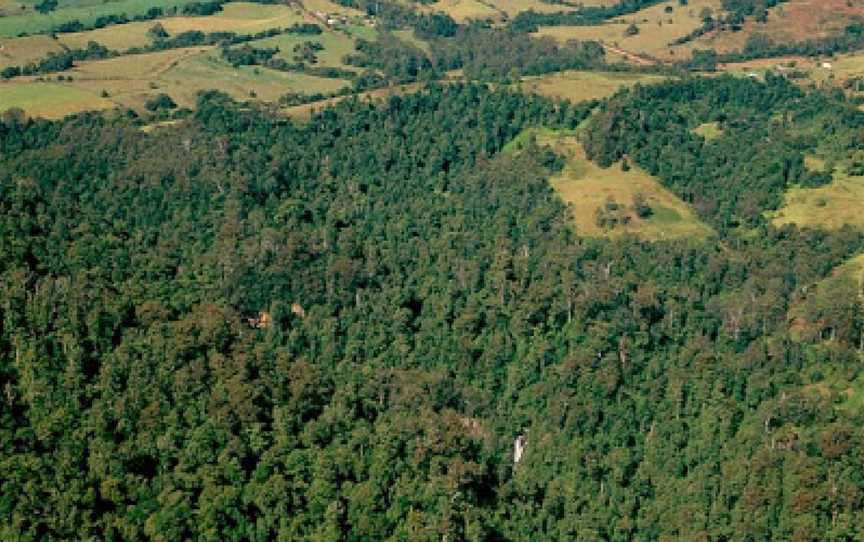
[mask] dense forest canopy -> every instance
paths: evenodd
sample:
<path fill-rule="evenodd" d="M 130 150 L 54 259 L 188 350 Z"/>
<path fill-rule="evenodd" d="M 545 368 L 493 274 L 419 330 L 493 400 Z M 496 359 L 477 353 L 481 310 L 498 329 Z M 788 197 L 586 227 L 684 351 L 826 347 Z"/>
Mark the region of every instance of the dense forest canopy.
<path fill-rule="evenodd" d="M 0 534 L 3 540 L 753 540 L 864 540 L 863 414 L 829 383 L 854 389 L 862 368 L 858 350 L 864 322 L 858 304 L 821 304 L 815 317 L 825 329 L 843 329 L 834 340 L 793 341 L 785 317 L 792 302 L 864 245 L 860 232 L 776 229 L 760 218 L 790 183 L 827 183 L 801 167 L 803 151 L 821 145 L 839 154 L 860 145 L 861 116 L 833 95 L 806 95 L 784 82 L 717 78 L 633 89 L 599 106 L 567 104 L 478 85 L 436 86 L 377 104 L 347 99 L 300 126 L 214 92 L 202 94 L 190 119 L 145 133 L 130 116 L 86 114 L 57 122 L 27 120 L 11 111 L 0 122 Z M 582 238 L 547 181 L 562 160 L 536 142 L 517 154 L 499 151 L 522 130 L 537 127 L 582 131 L 587 152 L 603 165 L 627 156 L 651 172 L 718 227 L 718 238 L 658 242 Z M 709 143 L 691 130 L 703 121 L 722 121 L 725 135 Z M 522 436 L 526 453 L 514 466 L 513 441 Z M 813 136 L 813 128 L 833 135 L 824 142 Z"/>

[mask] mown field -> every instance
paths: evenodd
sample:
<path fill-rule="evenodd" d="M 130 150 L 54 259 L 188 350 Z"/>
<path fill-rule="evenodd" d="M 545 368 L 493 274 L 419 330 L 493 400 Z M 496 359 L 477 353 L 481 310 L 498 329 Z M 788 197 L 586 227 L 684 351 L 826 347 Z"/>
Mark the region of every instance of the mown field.
<path fill-rule="evenodd" d="M 10 66 L 18 66 L 37 61 L 52 52 L 59 52 L 63 50 L 59 42 L 46 35 L 39 35 L 10 39 L 0 39 L 0 69 Z"/>
<path fill-rule="evenodd" d="M 428 12 L 438 11 L 449 14 L 456 21 L 461 23 L 471 20 L 491 20 L 494 22 L 502 22 L 505 18 L 505 12 L 497 8 L 490 3 L 479 0 L 440 0 L 425 9 Z"/>
<path fill-rule="evenodd" d="M 614 237 L 629 234 L 650 240 L 681 238 L 703 239 L 714 234 L 713 230 L 698 219 L 690 207 L 665 188 L 654 178 L 639 168 L 631 166 L 626 172 L 620 163 L 604 169 L 586 158 L 576 134 L 533 129 L 525 132 L 508 146 L 506 152 L 514 152 L 525 145 L 533 137 L 539 145 L 550 145 L 555 151 L 566 158 L 566 164 L 562 171 L 550 179 L 550 183 L 565 203 L 571 206 L 573 223 L 579 234 L 592 237 Z M 627 217 L 628 223 L 609 229 L 600 226 L 597 221 L 598 212 L 611 203 L 619 207 L 617 214 L 622 217 Z M 642 196 L 652 212 L 648 218 L 639 218 L 633 209 L 634 199 Z"/>
<path fill-rule="evenodd" d="M 276 58 L 282 58 L 290 62 L 294 61 L 294 47 L 306 42 L 314 42 L 323 46 L 323 50 L 316 52 L 317 61 L 316 66 L 333 67 L 355 71 L 360 70 L 352 66 L 347 66 L 342 62 L 345 55 L 355 52 L 355 40 L 345 33 L 328 31 L 322 34 L 313 36 L 289 34 L 284 34 L 253 42 L 254 47 L 264 47 L 269 48 L 278 47 L 280 51 L 276 54 Z"/>
<path fill-rule="evenodd" d="M 565 99 L 576 102 L 595 99 L 600 99 L 610 96 L 622 88 L 628 87 L 638 83 L 645 84 L 658 83 L 667 79 L 662 76 L 636 73 L 616 72 L 566 71 L 543 76 L 524 78 L 520 85 L 523 90 L 554 98 Z"/>
<path fill-rule="evenodd" d="M 864 204 L 864 177 L 850 176 L 839 168 L 833 172 L 833 181 L 828 185 L 816 188 L 794 188 L 786 193 L 784 206 L 769 216 L 775 225 L 794 224 L 800 226 L 827 229 L 837 229 L 847 224 L 864 230 L 864 214 L 861 209 Z"/>
<path fill-rule="evenodd" d="M 101 97 L 96 93 L 70 85 L 55 83 L 34 82 L 14 85 L 0 84 L 0 112 L 13 108 L 22 108 L 30 115 L 53 119 L 58 119 L 70 114 L 91 110 L 109 109 L 115 106 L 115 102 Z"/>
<path fill-rule="evenodd" d="M 361 100 L 373 101 L 381 99 L 385 99 L 391 96 L 415 92 L 422 87 L 418 84 L 410 84 L 381 88 L 363 92 L 349 96 L 340 96 L 314 102 L 284 108 L 280 111 L 285 115 L 297 121 L 306 121 L 315 113 L 337 103 L 342 100 L 355 98 Z"/>
<path fill-rule="evenodd" d="M 717 122 L 711 122 L 702 124 L 693 129 L 693 133 L 702 136 L 705 140 L 710 141 L 718 138 L 723 135 L 723 130 Z"/>

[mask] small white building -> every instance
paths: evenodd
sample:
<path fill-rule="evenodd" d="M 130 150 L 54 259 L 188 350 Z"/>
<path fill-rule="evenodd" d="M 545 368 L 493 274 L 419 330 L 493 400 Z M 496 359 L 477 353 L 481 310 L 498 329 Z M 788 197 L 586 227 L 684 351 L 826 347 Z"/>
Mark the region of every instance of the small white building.
<path fill-rule="evenodd" d="M 824 69 L 826 69 L 831 70 L 833 67 L 832 63 L 827 61 L 825 61 L 821 63 L 821 67 Z"/>

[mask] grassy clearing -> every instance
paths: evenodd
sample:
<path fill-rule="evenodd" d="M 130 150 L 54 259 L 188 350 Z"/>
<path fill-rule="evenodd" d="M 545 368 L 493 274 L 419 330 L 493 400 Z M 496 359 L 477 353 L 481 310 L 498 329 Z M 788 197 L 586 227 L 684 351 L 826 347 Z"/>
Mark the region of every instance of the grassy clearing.
<path fill-rule="evenodd" d="M 236 99 L 247 100 L 251 98 L 266 101 L 274 101 L 284 94 L 290 91 L 301 93 L 323 93 L 336 91 L 348 85 L 349 81 L 311 76 L 301 73 L 283 72 L 247 66 L 235 69 L 220 59 L 218 52 L 212 51 L 207 53 L 193 56 L 183 60 L 167 70 L 158 77 L 157 84 L 179 103 L 192 106 L 199 91 L 215 88 L 226 92 Z"/>
<path fill-rule="evenodd" d="M 157 78 L 164 72 L 190 56 L 212 51 L 213 47 L 193 47 L 167 50 L 158 52 L 133 55 L 127 55 L 104 60 L 86 61 L 79 62 L 68 74 L 73 76 L 75 80 L 101 80 L 105 81 L 137 79 L 144 80 Z"/>
<path fill-rule="evenodd" d="M 580 234 L 591 237 L 612 237 L 628 234 L 636 235 L 647 240 L 659 240 L 677 238 L 689 238 L 704 239 L 714 234 L 713 230 L 698 219 L 690 207 L 665 188 L 655 179 L 637 167 L 632 167 L 627 171 L 623 171 L 620 163 L 604 169 L 587 159 L 575 133 L 568 133 L 534 129 L 525 132 L 504 151 L 511 152 L 530 137 L 534 137 L 539 144 L 549 145 L 558 153 L 566 157 L 566 164 L 563 170 L 550 179 L 550 183 L 565 203 L 572 205 L 572 216 L 575 227 Z M 601 228 L 597 223 L 597 214 L 612 199 L 622 207 L 622 214 L 629 216 L 629 224 L 616 226 L 612 229 Z M 648 218 L 639 218 L 631 208 L 636 194 L 641 194 L 654 213 Z"/>
<path fill-rule="evenodd" d="M 94 41 L 116 51 L 122 52 L 134 47 L 141 47 L 149 45 L 152 41 L 147 34 L 148 30 L 154 26 L 157 21 L 148 21 L 144 22 L 136 22 L 119 25 L 110 26 L 100 29 L 75 33 L 57 34 L 58 41 L 70 48 L 85 48 L 90 41 Z M 157 22 L 163 23 L 164 19 Z"/>
<path fill-rule="evenodd" d="M 695 134 L 702 136 L 707 142 L 718 138 L 723 135 L 723 131 L 718 122 L 708 122 L 710 123 L 705 123 L 698 126 L 691 131 Z"/>
<path fill-rule="evenodd" d="M 806 295 L 795 300 L 789 307 L 787 317 L 791 338 L 797 341 L 816 341 L 822 339 L 822 331 L 825 326 L 823 322 L 815 321 L 808 317 L 808 303 L 814 302 L 818 303 L 817 299 L 808 300 L 807 296 L 826 294 L 836 296 L 838 292 L 837 288 L 846 287 L 850 284 L 857 288 L 859 297 L 864 301 L 864 254 L 859 254 L 836 267 L 829 275 L 807 288 Z M 843 293 L 846 290 L 838 290 Z M 864 386 L 860 391 L 864 392 Z"/>
<path fill-rule="evenodd" d="M 850 415 L 857 415 L 864 411 L 864 373 L 852 381 L 848 381 L 848 383 L 842 391 L 844 398 L 843 402 L 837 407 L 844 411 Z"/>
<path fill-rule="evenodd" d="M 302 0 L 302 3 L 305 9 L 311 13 L 315 13 L 318 12 L 326 14 L 339 14 L 350 17 L 362 18 L 366 16 L 365 12 L 354 8 L 343 6 L 329 0 Z"/>
<path fill-rule="evenodd" d="M 445 12 L 458 22 L 464 22 L 470 19 L 479 20 L 484 20 L 488 19 L 499 22 L 504 19 L 504 12 L 494 7 L 490 4 L 485 3 L 478 0 L 440 0 L 427 10 Z"/>
<path fill-rule="evenodd" d="M 58 42 L 49 36 L 29 36 L 29 37 L 5 39 L 0 39 L 0 69 L 9 66 L 22 66 L 37 61 L 52 52 L 59 52 L 63 50 Z"/>
<path fill-rule="evenodd" d="M 827 167 L 826 161 L 822 158 L 811 154 L 804 155 L 804 162 L 805 168 L 811 171 L 822 172 L 826 171 Z"/>
<path fill-rule="evenodd" d="M 835 171 L 833 181 L 828 185 L 816 188 L 808 188 L 794 187 L 786 193 L 784 207 L 767 215 L 775 225 L 794 224 L 800 226 L 827 229 L 837 229 L 847 224 L 864 229 L 864 214 L 861 210 L 864 199 L 864 177 L 856 177 L 850 176 L 841 171 Z"/>
<path fill-rule="evenodd" d="M 63 118 L 64 116 L 89 110 L 99 110 L 112 108 L 116 105 L 112 102 L 84 89 L 77 88 L 70 84 L 35 82 L 21 84 L 0 84 L 0 112 L 15 107 L 23 109 L 28 115 L 53 119 Z"/>
<path fill-rule="evenodd" d="M 637 84 L 650 84 L 665 81 L 666 77 L 654 75 L 614 72 L 565 71 L 544 76 L 524 78 L 521 84 L 522 90 L 553 98 L 566 99 L 575 102 L 604 98 L 612 95 L 620 89 Z"/>
<path fill-rule="evenodd" d="M 344 31 L 354 38 L 363 39 L 369 41 L 374 41 L 378 38 L 379 34 L 378 30 L 374 27 L 363 24 L 349 24 L 344 27 Z"/>
<path fill-rule="evenodd" d="M 281 35 L 256 41 L 251 44 L 257 47 L 277 47 L 281 50 L 276 56 L 292 63 L 294 55 L 293 47 L 307 41 L 318 42 L 325 48 L 321 51 L 317 52 L 318 66 L 333 67 L 358 71 L 359 68 L 346 65 L 342 61 L 345 56 L 356 51 L 354 39 L 343 33 L 326 30 L 323 34 L 313 36 L 288 34 Z"/>
<path fill-rule="evenodd" d="M 584 40 L 597 40 L 636 53 L 674 60 L 676 56 L 675 50 L 669 47 L 669 42 L 686 35 L 701 26 L 700 12 L 706 7 L 716 10 L 720 8 L 720 0 L 691 0 L 687 6 L 680 6 L 677 0 L 670 0 L 598 26 L 573 26 L 541 27 L 536 34 L 551 37 L 563 43 L 571 39 Z M 625 33 L 631 24 L 635 24 L 639 29 L 639 34 L 629 36 Z M 669 14 L 665 11 L 667 7 L 673 8 Z"/>
<path fill-rule="evenodd" d="M 413 30 L 399 30 L 392 33 L 403 42 L 410 44 L 427 53 L 431 53 L 431 48 L 429 43 L 414 36 Z"/>
<path fill-rule="evenodd" d="M 180 64 L 184 60 L 212 52 L 210 47 L 180 49 L 137 55 L 130 55 L 104 60 L 82 62 L 67 74 L 73 76 L 73 81 L 65 84 L 98 96 L 104 91 L 108 93 L 109 99 L 119 105 L 135 108 L 141 108 L 146 100 L 161 92 L 167 93 L 182 105 L 191 106 L 195 100 L 179 100 L 181 94 L 174 86 L 173 81 L 169 86 L 160 80 L 163 74 Z M 217 79 L 210 83 L 210 88 L 219 88 L 222 84 Z"/>
<path fill-rule="evenodd" d="M 169 17 L 159 21 L 170 34 L 176 34 L 188 31 L 197 30 L 204 32 L 235 32 L 239 34 L 252 34 L 272 28 L 285 27 L 301 22 L 315 22 L 312 18 L 301 11 L 282 5 L 271 5 L 243 2 L 233 2 L 223 6 L 223 10 L 213 15 L 202 17 Z"/>
<path fill-rule="evenodd" d="M 552 13 L 566 11 L 571 11 L 575 9 L 571 7 L 563 5 L 558 5 L 542 2 L 539 0 L 488 0 L 483 3 L 497 10 L 506 13 L 511 19 L 521 12 L 531 10 L 538 12 Z M 593 4 L 599 5 L 603 2 L 599 0 L 594 0 Z M 592 5 L 591 1 L 582 3 L 585 5 Z"/>
<path fill-rule="evenodd" d="M 420 89 L 420 84 L 409 84 L 383 88 L 372 90 L 349 96 L 341 96 L 285 108 L 282 111 L 283 114 L 297 121 L 307 121 L 313 114 L 333 105 L 344 99 L 356 97 L 361 100 L 376 100 L 389 98 L 390 96 L 399 95 L 415 92 Z"/>
<path fill-rule="evenodd" d="M 168 127 L 176 125 L 182 122 L 181 120 L 172 119 L 166 120 L 147 125 L 141 127 L 141 131 L 145 133 L 150 133 L 160 128 Z"/>

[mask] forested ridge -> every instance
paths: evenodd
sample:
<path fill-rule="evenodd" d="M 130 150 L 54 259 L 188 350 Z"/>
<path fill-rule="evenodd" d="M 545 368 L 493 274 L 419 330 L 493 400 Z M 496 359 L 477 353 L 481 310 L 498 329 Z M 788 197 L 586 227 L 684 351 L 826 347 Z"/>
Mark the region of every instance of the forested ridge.
<path fill-rule="evenodd" d="M 437 86 L 375 104 L 346 99 L 300 126 L 214 92 L 202 94 L 190 119 L 145 133 L 134 117 L 88 114 L 50 123 L 6 113 L 0 129 L 0 540 L 864 540 L 864 418 L 828 383 L 854 383 L 862 371 L 858 348 L 864 322 L 856 302 L 813 316 L 824 329 L 844 329 L 834 340 L 793 340 L 786 312 L 813 285 L 864 246 L 862 234 L 849 228 L 831 232 L 772 227 L 759 213 L 777 207 L 782 190 L 793 184 L 829 182 L 802 167 L 804 152 L 817 147 L 841 154 L 858 147 L 861 116 L 835 95 L 805 94 L 786 82 L 716 78 L 624 90 L 604 104 L 573 105 L 474 84 Z M 632 159 L 685 199 L 720 232 L 717 238 L 658 242 L 580 237 L 547 180 L 562 163 L 552 150 L 530 142 L 523 152 L 500 153 L 521 131 L 535 126 L 581 131 L 587 153 L 603 165 Z M 725 134 L 711 142 L 692 132 L 695 125 L 719 122 Z M 523 435 L 526 455 L 514 466 L 513 441 Z"/>

